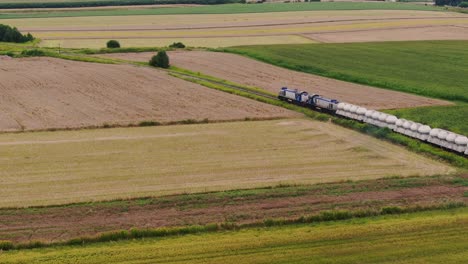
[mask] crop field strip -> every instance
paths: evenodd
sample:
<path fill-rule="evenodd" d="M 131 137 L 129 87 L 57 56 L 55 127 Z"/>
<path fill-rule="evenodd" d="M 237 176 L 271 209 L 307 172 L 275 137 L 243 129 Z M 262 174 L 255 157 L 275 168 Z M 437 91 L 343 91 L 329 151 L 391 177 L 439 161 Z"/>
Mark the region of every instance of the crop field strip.
<path fill-rule="evenodd" d="M 180 38 L 187 44 L 191 46 L 219 47 L 240 45 L 247 43 L 249 36 L 254 39 L 252 44 L 303 43 L 314 43 L 314 37 L 320 40 L 315 34 L 338 32 L 349 32 L 359 30 L 374 30 L 378 33 L 382 29 L 395 29 L 418 28 L 423 30 L 428 27 L 443 27 L 451 34 L 433 33 L 433 39 L 440 35 L 450 39 L 462 39 L 467 37 L 462 28 L 456 29 L 451 29 L 447 26 L 468 24 L 468 16 L 460 14 L 438 12 L 381 10 L 374 12 L 380 15 L 372 14 L 366 14 L 361 11 L 314 11 L 269 13 L 257 14 L 201 15 L 183 16 L 179 15 L 163 16 L 127 16 L 124 23 L 118 16 L 110 17 L 75 17 L 32 19 L 4 19 L 3 23 L 10 24 L 17 27 L 21 30 L 30 32 L 43 40 L 41 45 L 49 47 L 54 46 L 81 48 L 85 47 L 92 48 L 103 47 L 107 39 L 111 38 L 124 40 L 125 44 L 131 46 L 166 45 Z M 334 15 L 337 19 L 330 20 L 329 15 Z M 166 22 L 170 17 L 171 23 Z M 58 26 L 63 24 L 72 26 Z M 270 21 L 274 18 L 275 22 Z"/>
<path fill-rule="evenodd" d="M 228 51 L 239 53 L 267 62 L 295 70 L 311 73 L 334 78 L 417 94 L 459 102 L 453 109 L 449 107 L 439 107 L 432 111 L 420 110 L 414 121 L 424 122 L 432 126 L 443 124 L 443 127 L 462 134 L 468 134 L 467 122 L 459 122 L 466 119 L 467 113 L 466 101 L 468 100 L 466 87 L 468 72 L 466 45 L 467 41 L 428 41 L 424 42 L 361 43 L 298 45 L 285 45 L 229 48 Z M 438 69 L 438 74 L 426 74 L 436 68 Z M 365 61 L 361 60 L 356 64 L 356 60 L 363 57 L 367 58 Z M 300 59 L 298 54 L 300 49 Z M 380 63 L 385 60 L 385 64 Z M 369 72 L 370 67 L 373 71 Z"/>
<path fill-rule="evenodd" d="M 277 227 L 244 229 L 239 231 L 233 231 L 188 235 L 176 237 L 160 238 L 94 244 L 86 246 L 65 246 L 41 249 L 13 251 L 2 253 L 2 260 L 5 264 L 20 263 L 54 263 L 60 260 L 71 260 L 75 263 L 99 263 L 111 261 L 121 263 L 144 263 L 165 262 L 170 259 L 172 263 L 238 263 L 248 257 L 250 263 L 272 263 L 310 263 L 311 258 L 316 263 L 329 263 L 331 257 L 335 263 L 376 263 L 400 261 L 403 255 L 406 262 L 419 263 L 435 262 L 462 263 L 468 257 L 466 249 L 468 226 L 468 208 L 441 211 L 434 211 L 401 215 L 394 215 L 320 224 L 308 224 Z"/>
<path fill-rule="evenodd" d="M 87 127 L 114 126 L 112 125 L 125 126 L 147 121 L 163 123 L 186 120 L 242 120 L 249 118 L 298 117 L 297 113 L 213 90 L 175 78 L 160 70 L 127 65 L 116 65 L 76 62 L 51 58 L 23 58 L 10 60 L 0 66 L 0 74 L 1 78 L 0 89 L 3 95 L 1 99 L 0 131 L 20 131 L 56 129 L 73 129 Z M 185 94 L 178 101 L 171 100 L 173 94 Z M 29 76 L 26 80 L 21 73 L 27 65 Z"/>
<path fill-rule="evenodd" d="M 392 175 L 428 175 L 452 173 L 456 170 L 441 163 L 425 158 L 394 145 L 330 124 L 299 119 L 289 120 L 246 122 L 159 127 L 53 132 L 42 132 L 0 135 L 1 154 L 0 173 L 3 183 L 0 187 L 0 207 L 57 204 L 86 201 L 170 194 L 184 192 L 195 192 L 264 186 L 281 183 L 313 183 L 352 179 L 369 179 Z M 287 134 L 296 136 L 285 138 Z M 261 134 L 262 141 L 257 140 Z"/>
<path fill-rule="evenodd" d="M 279 88 L 287 85 L 294 88 L 301 87 L 311 93 L 318 93 L 341 100 L 358 104 L 377 109 L 414 107 L 418 106 L 441 105 L 451 104 L 449 102 L 410 95 L 367 86 L 363 86 L 307 74 L 295 72 L 240 56 L 226 53 L 201 51 L 171 51 L 169 54 L 173 65 L 194 71 L 210 75 L 220 79 L 227 80 L 241 84 L 260 88 L 272 94 L 277 94 Z M 97 56 L 105 58 L 114 58 L 134 61 L 147 62 L 153 53 L 115 53 L 98 55 Z M 229 60 L 230 64 L 222 63 Z M 250 74 L 255 70 L 255 75 Z M 312 82 L 313 87 L 309 86 Z"/>
<path fill-rule="evenodd" d="M 441 11 L 445 10 L 439 7 L 400 3 L 367 3 L 363 2 L 359 3 L 355 2 L 339 3 L 325 2 L 319 3 L 273 3 L 265 5 L 230 4 L 220 5 L 213 5 L 209 6 L 162 8 L 131 9 L 125 10 L 118 9 L 112 10 L 92 10 L 72 11 L 38 12 L 9 13 L 4 11 L 0 16 L 0 19 L 12 18 L 14 19 L 35 18 L 58 17 L 100 16 L 118 16 L 141 15 L 168 15 L 207 14 L 231 14 L 254 13 L 290 12 L 311 11 L 338 10 L 404 10 L 427 11 Z"/>
<path fill-rule="evenodd" d="M 250 224 L 267 219 L 296 219 L 302 216 L 316 215 L 329 210 L 344 210 L 352 212 L 360 210 L 368 210 L 377 212 L 387 207 L 411 208 L 443 205 L 448 204 L 462 204 L 468 202 L 468 181 L 467 176 L 441 176 L 398 178 L 386 178 L 375 180 L 355 181 L 320 184 L 237 190 L 218 192 L 176 195 L 146 198 L 77 204 L 70 204 L 48 207 L 0 209 L 0 237 L 17 244 L 32 241 L 40 241 L 46 243 L 61 242 L 78 237 L 90 237 L 98 234 L 132 228 L 143 229 L 195 225 L 228 222 L 238 225 Z"/>

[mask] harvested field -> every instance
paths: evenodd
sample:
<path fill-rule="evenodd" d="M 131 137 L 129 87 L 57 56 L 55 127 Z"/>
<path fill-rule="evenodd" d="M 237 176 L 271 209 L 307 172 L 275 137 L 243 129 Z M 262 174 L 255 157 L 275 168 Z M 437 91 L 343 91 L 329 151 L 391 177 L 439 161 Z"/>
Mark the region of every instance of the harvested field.
<path fill-rule="evenodd" d="M 313 43 L 315 39 L 326 41 L 326 36 L 322 40 L 320 36 L 335 33 L 347 33 L 357 31 L 365 31 L 372 35 L 374 30 L 378 39 L 381 30 L 395 29 L 444 27 L 448 29 L 456 25 L 468 25 L 468 15 L 450 12 L 415 11 L 403 10 L 376 10 L 370 11 L 356 10 L 352 11 L 316 11 L 238 14 L 152 15 L 125 16 L 125 20 L 120 16 L 95 16 L 44 18 L 2 19 L 2 23 L 18 27 L 21 31 L 30 32 L 35 36 L 43 40 L 41 46 L 58 46 L 76 48 L 97 48 L 104 47 L 105 41 L 111 38 L 126 41 L 126 45 L 138 46 L 166 45 L 172 41 L 183 41 L 192 46 L 221 47 L 240 45 L 245 43 L 235 38 L 264 37 L 263 42 L 254 41 L 250 44 L 268 44 Z M 433 30 L 430 38 L 453 39 L 463 39 L 467 37 L 463 30 L 451 29 L 449 33 Z M 388 35 L 388 40 L 396 40 L 405 39 L 403 33 Z M 415 39 L 412 35 L 408 39 Z M 201 42 L 204 37 L 207 41 Z M 212 43 L 209 38 L 214 38 Z"/>
<path fill-rule="evenodd" d="M 0 65 L 0 91 L 2 95 L 0 102 L 0 131 L 41 130 L 55 128 L 75 128 L 116 124 L 121 125 L 136 124 L 142 121 L 168 122 L 189 119 L 200 120 L 208 118 L 210 120 L 237 120 L 247 118 L 293 117 L 299 114 L 287 110 L 214 90 L 169 76 L 166 72 L 150 68 L 125 65 L 112 65 L 78 62 L 49 58 L 28 58 L 26 59 L 14 59 Z"/>
<path fill-rule="evenodd" d="M 355 84 L 286 69 L 237 55 L 233 54 L 215 52 L 195 51 L 176 51 L 169 53 L 172 64 L 195 72 L 199 72 L 214 76 L 223 79 L 242 84 L 262 88 L 273 93 L 277 93 L 281 87 L 285 86 L 302 89 L 313 93 L 317 93 L 341 100 L 375 109 L 385 109 L 406 108 L 419 106 L 442 105 L 450 104 L 449 102 L 412 95 L 404 93 Z M 153 53 L 128 53 L 126 54 L 113 54 L 101 55 L 109 57 L 140 61 L 147 61 Z"/>
<path fill-rule="evenodd" d="M 84 236 L 92 236 L 104 232 L 135 228 L 151 228 L 194 225 L 201 225 L 226 222 L 241 224 L 253 223 L 269 219 L 285 218 L 292 219 L 302 216 L 317 214 L 325 210 L 378 210 L 387 206 L 413 207 L 418 206 L 436 206 L 447 203 L 468 202 L 468 197 L 464 196 L 464 192 L 468 191 L 468 186 L 460 186 L 457 182 L 460 178 L 452 176 L 442 177 L 414 177 L 401 179 L 391 178 L 376 180 L 284 187 L 277 187 L 269 189 L 255 189 L 196 194 L 177 195 L 122 201 L 99 202 L 90 204 L 66 205 L 55 207 L 16 209 L 0 209 L 0 237 L 18 243 L 26 243 L 30 241 L 56 242 Z"/>
<path fill-rule="evenodd" d="M 332 124 L 301 119 L 155 127 L 51 132 L 42 132 L 0 135 L 0 177 L 2 181 L 0 188 L 0 207 L 58 204 L 109 199 L 164 195 L 177 193 L 221 190 L 275 185 L 279 183 L 313 183 L 345 180 L 372 179 L 393 175 L 407 176 L 412 175 L 440 175 L 455 172 L 451 167 L 408 151 L 400 147 Z"/>
<path fill-rule="evenodd" d="M 468 27 L 464 27 L 456 25 L 450 26 L 417 27 L 413 28 L 398 28 L 374 30 L 368 30 L 345 32 L 334 32 L 311 34 L 307 34 L 307 36 L 319 42 L 336 43 L 361 42 L 392 41 L 399 41 L 436 40 L 468 40 Z"/>

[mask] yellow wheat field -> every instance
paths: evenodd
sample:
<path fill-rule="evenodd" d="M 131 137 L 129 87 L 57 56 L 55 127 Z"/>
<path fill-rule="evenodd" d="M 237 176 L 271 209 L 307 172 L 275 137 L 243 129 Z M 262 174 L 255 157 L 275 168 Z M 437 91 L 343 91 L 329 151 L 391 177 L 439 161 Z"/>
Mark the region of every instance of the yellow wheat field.
<path fill-rule="evenodd" d="M 429 175 L 450 173 L 454 171 L 451 167 L 410 152 L 400 147 L 332 124 L 301 119 L 282 120 L 137 128 L 125 128 L 55 132 L 41 132 L 0 135 L 0 207 L 57 204 L 98 200 L 171 194 L 175 193 L 208 191 L 276 185 L 281 183 L 296 184 L 379 178 L 387 176 Z"/>

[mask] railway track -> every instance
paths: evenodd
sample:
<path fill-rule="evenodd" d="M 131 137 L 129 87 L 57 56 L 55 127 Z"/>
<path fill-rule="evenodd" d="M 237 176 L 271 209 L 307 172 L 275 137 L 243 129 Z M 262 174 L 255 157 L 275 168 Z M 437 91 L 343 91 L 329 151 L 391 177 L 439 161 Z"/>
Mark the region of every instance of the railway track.
<path fill-rule="evenodd" d="M 232 84 L 228 84 L 220 81 L 216 81 L 211 79 L 192 75 L 169 70 L 170 73 L 187 77 L 191 79 L 193 79 L 212 83 L 218 85 L 244 92 L 270 99 L 279 100 L 276 96 L 266 93 L 258 91 L 254 91 L 254 90 Z"/>

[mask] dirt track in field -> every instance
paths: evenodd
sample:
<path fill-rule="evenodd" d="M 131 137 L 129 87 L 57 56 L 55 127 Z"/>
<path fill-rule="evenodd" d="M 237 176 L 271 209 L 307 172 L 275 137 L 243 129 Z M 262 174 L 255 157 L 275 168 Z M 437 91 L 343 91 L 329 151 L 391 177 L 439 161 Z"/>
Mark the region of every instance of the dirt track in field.
<path fill-rule="evenodd" d="M 152 121 L 165 122 L 192 119 L 229 120 L 249 118 L 262 118 L 298 116 L 297 114 L 287 110 L 214 90 L 175 78 L 160 70 L 126 65 L 110 65 L 68 61 L 50 58 L 29 58 L 25 59 L 8 59 L 7 63 L 0 63 L 0 131 L 40 130 L 55 128 L 75 128 L 106 125 L 124 125 L 135 124 L 142 121 Z"/>
<path fill-rule="evenodd" d="M 238 55 L 218 52 L 194 51 L 175 51 L 169 53 L 172 64 L 195 72 L 199 72 L 241 84 L 258 87 L 274 93 L 277 93 L 280 88 L 284 86 L 305 90 L 311 93 L 316 93 L 343 101 L 375 109 L 388 109 L 435 105 L 445 105 L 450 103 L 445 101 L 434 99 L 393 91 L 326 78 L 310 74 L 293 71 L 261 62 Z M 128 53 L 126 54 L 108 54 L 103 56 L 122 59 L 140 61 L 147 61 L 154 53 Z"/>
<path fill-rule="evenodd" d="M 61 241 L 80 236 L 91 236 L 103 232 L 134 228 L 152 228 L 228 222 L 242 224 L 262 221 L 273 218 L 296 218 L 300 216 L 315 214 L 324 210 L 336 209 L 340 210 L 379 209 L 385 206 L 422 206 L 435 205 L 442 202 L 467 202 L 468 198 L 462 195 L 468 188 L 449 184 L 448 180 L 434 178 L 420 179 L 414 178 L 404 184 L 398 183 L 399 179 L 390 179 L 352 183 L 336 183 L 317 186 L 265 190 L 257 192 L 253 191 L 248 195 L 215 193 L 195 195 L 178 195 L 146 199 L 84 205 L 31 209 L 14 209 L 0 210 L 0 237 L 16 242 L 41 241 Z"/>

